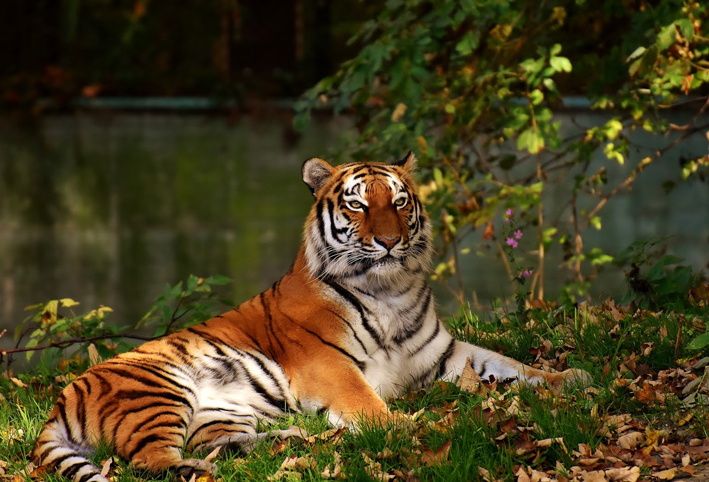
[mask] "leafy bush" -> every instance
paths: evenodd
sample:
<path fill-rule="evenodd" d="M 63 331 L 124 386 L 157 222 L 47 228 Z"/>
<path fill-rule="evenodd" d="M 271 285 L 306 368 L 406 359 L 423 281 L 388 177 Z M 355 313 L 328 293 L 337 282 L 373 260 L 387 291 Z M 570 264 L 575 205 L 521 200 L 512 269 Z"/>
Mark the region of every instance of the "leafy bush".
<path fill-rule="evenodd" d="M 48 366 L 60 358 L 66 360 L 66 349 L 78 345 L 78 353 L 88 355 L 79 357 L 67 363 L 77 372 L 84 371 L 88 362 L 92 364 L 133 348 L 129 340 L 151 340 L 189 326 L 205 321 L 223 311 L 223 305 L 232 305 L 227 301 L 219 301 L 212 287 L 230 282 L 228 278 L 219 275 L 206 278 L 190 275 L 185 284 L 181 281 L 173 286 L 167 285 L 164 291 L 136 325 L 135 330 L 153 328 L 153 335 L 148 337 L 132 333 L 129 326 L 117 326 L 106 321 L 106 316 L 114 310 L 102 305 L 86 314 L 73 311 L 80 303 L 68 298 L 54 300 L 27 307 L 32 312 L 17 328 L 15 334 L 16 348 L 0 351 L 0 363 L 7 357 L 8 368 L 14 354 L 25 352 L 28 362 L 38 350 L 42 356 L 41 365 Z M 23 347 L 18 349 L 26 335 L 30 335 Z"/>
<path fill-rule="evenodd" d="M 306 92 L 297 103 L 296 127 L 306 125 L 313 109 L 328 107 L 338 113 L 348 111 L 359 130 L 358 141 L 340 151 L 341 158 L 385 161 L 414 148 L 424 167 L 422 193 L 434 218 L 439 252 L 445 255 L 436 273 L 443 275 L 456 273 L 460 241 L 476 229 L 485 227 L 485 242 L 495 244 L 502 257 L 502 243 L 495 234 L 495 221 L 509 207 L 520 211 L 521 228 L 534 229 L 536 258 L 529 296 L 542 298 L 545 254 L 554 244 L 561 247 L 569 274 L 569 294 L 583 293 L 597 268 L 613 257 L 583 243 L 587 228 L 602 229 L 601 212 L 611 198 L 628 189 L 643 170 L 688 137 L 706 130 L 707 86 L 709 79 L 709 4 L 668 0 L 635 2 L 564 0 L 538 3 L 515 0 L 390 0 L 379 17 L 366 23 L 360 34 L 351 40 L 363 44 L 359 54 L 341 65 L 341 69 Z M 604 119 L 592 128 L 562 124 L 558 117 L 570 96 L 585 96 Z M 632 132 L 644 132 L 656 135 L 675 134 L 665 146 L 636 162 L 629 159 Z M 551 220 L 543 206 L 543 194 L 553 182 L 566 184 L 569 204 L 563 214 Z M 706 179 L 709 156 L 681 160 L 682 177 Z M 686 125 L 673 125 L 661 113 L 682 107 L 690 114 Z M 614 174 L 611 165 L 634 162 L 629 173 Z M 594 168 L 591 159 L 601 152 L 609 164 Z M 508 268 L 511 281 L 517 275 Z"/>

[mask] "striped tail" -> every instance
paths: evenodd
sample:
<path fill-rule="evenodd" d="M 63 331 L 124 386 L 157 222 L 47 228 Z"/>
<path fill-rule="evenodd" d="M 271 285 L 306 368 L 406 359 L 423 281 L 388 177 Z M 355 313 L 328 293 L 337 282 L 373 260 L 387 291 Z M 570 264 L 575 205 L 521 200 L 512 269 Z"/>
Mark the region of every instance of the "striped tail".
<path fill-rule="evenodd" d="M 91 453 L 91 449 L 81 445 L 75 441 L 71 440 L 71 436 L 66 427 L 55 419 L 52 424 L 51 420 L 41 432 L 33 452 L 33 460 L 35 464 L 47 466 L 54 469 L 62 475 L 77 482 L 109 482 L 107 478 L 101 475 L 101 470 L 85 457 Z"/>

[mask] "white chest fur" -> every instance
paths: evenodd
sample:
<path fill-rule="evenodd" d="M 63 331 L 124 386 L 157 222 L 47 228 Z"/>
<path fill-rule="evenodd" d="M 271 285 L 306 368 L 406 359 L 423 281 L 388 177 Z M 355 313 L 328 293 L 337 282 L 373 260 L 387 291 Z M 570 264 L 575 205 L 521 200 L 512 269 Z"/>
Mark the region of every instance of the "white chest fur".
<path fill-rule="evenodd" d="M 446 332 L 441 329 L 436 316 L 433 297 L 424 276 L 411 278 L 393 288 L 377 291 L 373 290 L 367 291 L 355 288 L 353 292 L 360 304 L 365 317 L 361 325 L 368 329 L 358 331 L 367 331 L 367 336 L 359 337 L 370 342 L 360 346 L 358 357 L 364 364 L 363 373 L 369 384 L 384 398 L 401 393 L 411 386 L 416 384 L 421 375 L 430 370 L 435 354 L 428 355 L 424 345 L 430 344 L 435 337 L 436 347 L 445 341 L 437 338 L 449 338 Z"/>

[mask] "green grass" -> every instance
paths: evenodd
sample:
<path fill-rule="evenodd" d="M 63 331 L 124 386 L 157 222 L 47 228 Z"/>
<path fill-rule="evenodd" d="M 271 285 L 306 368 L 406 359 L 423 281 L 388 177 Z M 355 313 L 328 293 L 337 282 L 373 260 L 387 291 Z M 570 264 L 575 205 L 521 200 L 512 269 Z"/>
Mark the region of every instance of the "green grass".
<path fill-rule="evenodd" d="M 701 331 L 701 324 L 709 323 L 709 316 L 705 308 L 683 313 L 669 312 L 613 315 L 608 307 L 599 307 L 588 313 L 561 309 L 513 314 L 482 315 L 468 312 L 450 321 L 451 331 L 459 338 L 490 348 L 534 366 L 561 369 L 578 366 L 592 373 L 595 382 L 589 390 L 573 386 L 559 395 L 542 388 L 497 386 L 493 385 L 485 397 L 461 391 L 454 384 L 438 382 L 426 390 L 412 392 L 390 402 L 390 408 L 416 416 L 410 423 L 383 426 L 364 421 L 360 434 L 346 431 L 338 438 L 310 442 L 297 439 L 264 441 L 249 455 L 221 454 L 216 460 L 219 470 L 217 478 L 225 481 L 264 480 L 275 475 L 288 456 L 303 457 L 298 470 L 286 471 L 280 480 L 323 480 L 322 473 L 328 466 L 332 473 L 337 462 L 348 480 L 370 480 L 382 473 L 394 480 L 517 480 L 518 469 L 541 471 L 553 479 L 559 472 L 569 474 L 576 470 L 604 470 L 610 466 L 580 466 L 579 444 L 603 451 L 616 450 L 620 433 L 607 417 L 615 415 L 629 416 L 633 423 L 621 433 L 638 430 L 650 441 L 652 432 L 661 434 L 657 444 L 688 444 L 691 439 L 707 440 L 709 423 L 706 383 L 695 388 L 695 404 L 689 404 L 681 390 L 694 378 L 701 376 L 704 369 L 691 370 L 691 366 L 703 354 L 685 349 L 688 342 Z M 0 378 L 0 392 L 5 399 L 0 405 L 0 455 L 7 478 L 26 467 L 29 453 L 56 396 L 66 380 L 56 381 L 57 371 L 45 368 L 17 376 L 25 386 L 21 387 L 7 376 Z M 278 420 L 274 429 L 297 425 L 314 434 L 329 430 L 325 417 L 295 415 Z M 116 460 L 110 473 L 115 481 L 152 480 L 154 476 L 131 469 L 124 461 Z M 110 449 L 103 447 L 93 458 L 99 464 L 110 456 Z M 643 467 L 640 474 L 648 476 L 664 467 Z M 647 448 L 650 456 L 660 460 L 658 449 Z M 72 373 L 73 364 L 63 364 L 64 373 Z M 175 480 L 169 474 L 155 480 Z M 50 473 L 47 480 L 62 480 Z"/>

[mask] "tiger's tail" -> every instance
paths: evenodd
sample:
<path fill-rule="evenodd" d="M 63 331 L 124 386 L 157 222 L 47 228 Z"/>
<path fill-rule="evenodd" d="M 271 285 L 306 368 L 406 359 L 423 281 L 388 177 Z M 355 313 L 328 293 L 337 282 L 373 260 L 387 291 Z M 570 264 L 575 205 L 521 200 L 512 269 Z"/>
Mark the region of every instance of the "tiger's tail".
<path fill-rule="evenodd" d="M 60 423 L 56 419 L 52 422 L 50 416 L 50 422 L 46 424 L 39 436 L 32 454 L 33 462 L 37 465 L 44 465 L 54 469 L 64 476 L 77 482 L 109 482 L 107 478 L 101 474 L 101 470 L 90 461 L 86 456 L 91 453 L 92 449 L 82 445 L 73 440 L 70 432 L 70 428 Z"/>

